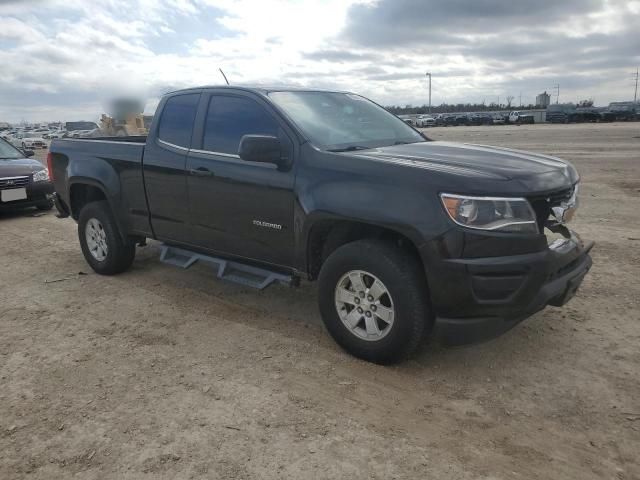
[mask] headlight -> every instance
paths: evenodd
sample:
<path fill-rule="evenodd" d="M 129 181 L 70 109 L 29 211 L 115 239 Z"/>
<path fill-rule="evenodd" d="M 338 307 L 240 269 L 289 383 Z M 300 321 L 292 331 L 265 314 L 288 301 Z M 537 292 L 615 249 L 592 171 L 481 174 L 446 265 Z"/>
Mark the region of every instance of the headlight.
<path fill-rule="evenodd" d="M 527 199 L 519 198 L 478 197 L 449 194 L 441 194 L 441 200 L 449 216 L 455 223 L 468 228 L 504 232 L 529 233 L 538 233 L 536 215 Z"/>
<path fill-rule="evenodd" d="M 50 179 L 49 174 L 47 169 L 46 168 L 42 170 L 34 173 L 32 178 L 34 182 L 47 181 Z"/>

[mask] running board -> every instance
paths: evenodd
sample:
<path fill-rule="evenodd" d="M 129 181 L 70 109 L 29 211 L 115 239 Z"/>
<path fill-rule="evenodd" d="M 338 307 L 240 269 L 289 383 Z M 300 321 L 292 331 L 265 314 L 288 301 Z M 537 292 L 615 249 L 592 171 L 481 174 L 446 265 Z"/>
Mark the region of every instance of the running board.
<path fill-rule="evenodd" d="M 276 282 L 291 286 L 296 285 L 296 278 L 292 276 L 275 272 L 250 265 L 194 252 L 176 247 L 163 244 L 161 248 L 160 262 L 176 266 L 185 269 L 190 267 L 195 263 L 199 261 L 205 262 L 211 264 L 217 268 L 217 278 L 261 290 Z"/>

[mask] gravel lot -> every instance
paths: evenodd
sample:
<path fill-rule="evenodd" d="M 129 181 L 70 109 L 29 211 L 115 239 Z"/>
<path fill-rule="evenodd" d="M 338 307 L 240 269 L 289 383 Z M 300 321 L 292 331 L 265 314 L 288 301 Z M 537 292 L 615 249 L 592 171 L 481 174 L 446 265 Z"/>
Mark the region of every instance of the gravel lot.
<path fill-rule="evenodd" d="M 574 227 L 584 238 L 595 240 L 594 266 L 576 297 L 562 309 L 549 307 L 499 339 L 480 345 L 452 350 L 428 344 L 411 361 L 392 367 L 373 366 L 342 353 L 324 331 L 317 311 L 315 286 L 308 283 L 297 289 L 276 286 L 260 293 L 214 280 L 205 266 L 184 271 L 159 263 L 157 242 L 141 250 L 131 271 L 117 277 L 94 275 L 81 256 L 74 222 L 32 212 L 0 215 L 0 478 L 165 479 L 198 478 L 243 479 L 359 478 L 510 479 L 639 479 L 640 470 L 640 123 L 598 124 L 436 128 L 427 131 L 432 138 L 514 147 L 558 155 L 575 163 L 583 177 L 582 202 Z"/>

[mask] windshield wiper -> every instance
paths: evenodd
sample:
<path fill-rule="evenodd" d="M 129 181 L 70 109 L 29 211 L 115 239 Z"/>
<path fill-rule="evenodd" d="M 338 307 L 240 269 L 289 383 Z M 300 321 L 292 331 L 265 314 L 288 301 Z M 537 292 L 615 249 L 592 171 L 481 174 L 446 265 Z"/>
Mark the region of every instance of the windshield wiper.
<path fill-rule="evenodd" d="M 373 147 L 368 147 L 356 145 L 351 145 L 349 146 L 340 148 L 332 149 L 327 150 L 330 152 L 344 152 L 362 150 L 369 149 Z"/>

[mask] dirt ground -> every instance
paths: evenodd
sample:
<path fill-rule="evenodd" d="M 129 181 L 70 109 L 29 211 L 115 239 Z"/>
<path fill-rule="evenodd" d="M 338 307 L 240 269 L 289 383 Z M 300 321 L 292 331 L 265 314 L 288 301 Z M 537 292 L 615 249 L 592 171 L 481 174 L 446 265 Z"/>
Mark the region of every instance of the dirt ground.
<path fill-rule="evenodd" d="M 56 219 L 52 211 L 40 217 L 34 211 L 0 215 L 0 479 L 40 478 L 123 479 L 159 478 L 268 479 L 336 478 L 365 479 L 639 479 L 640 470 L 640 123 L 437 128 L 427 131 L 432 138 L 508 146 L 558 155 L 575 163 L 582 175 L 581 205 L 574 227 L 585 238 L 595 240 L 594 266 L 576 297 L 564 308 L 547 308 L 499 339 L 481 345 L 452 349 L 427 344 L 410 361 L 390 368 L 368 364 L 343 353 L 324 332 L 316 307 L 316 288 L 310 283 L 296 289 L 274 286 L 261 293 L 217 281 L 205 266 L 185 271 L 159 263 L 157 242 L 140 250 L 131 272 L 112 277 L 95 276 L 82 258 L 73 221 Z"/>

